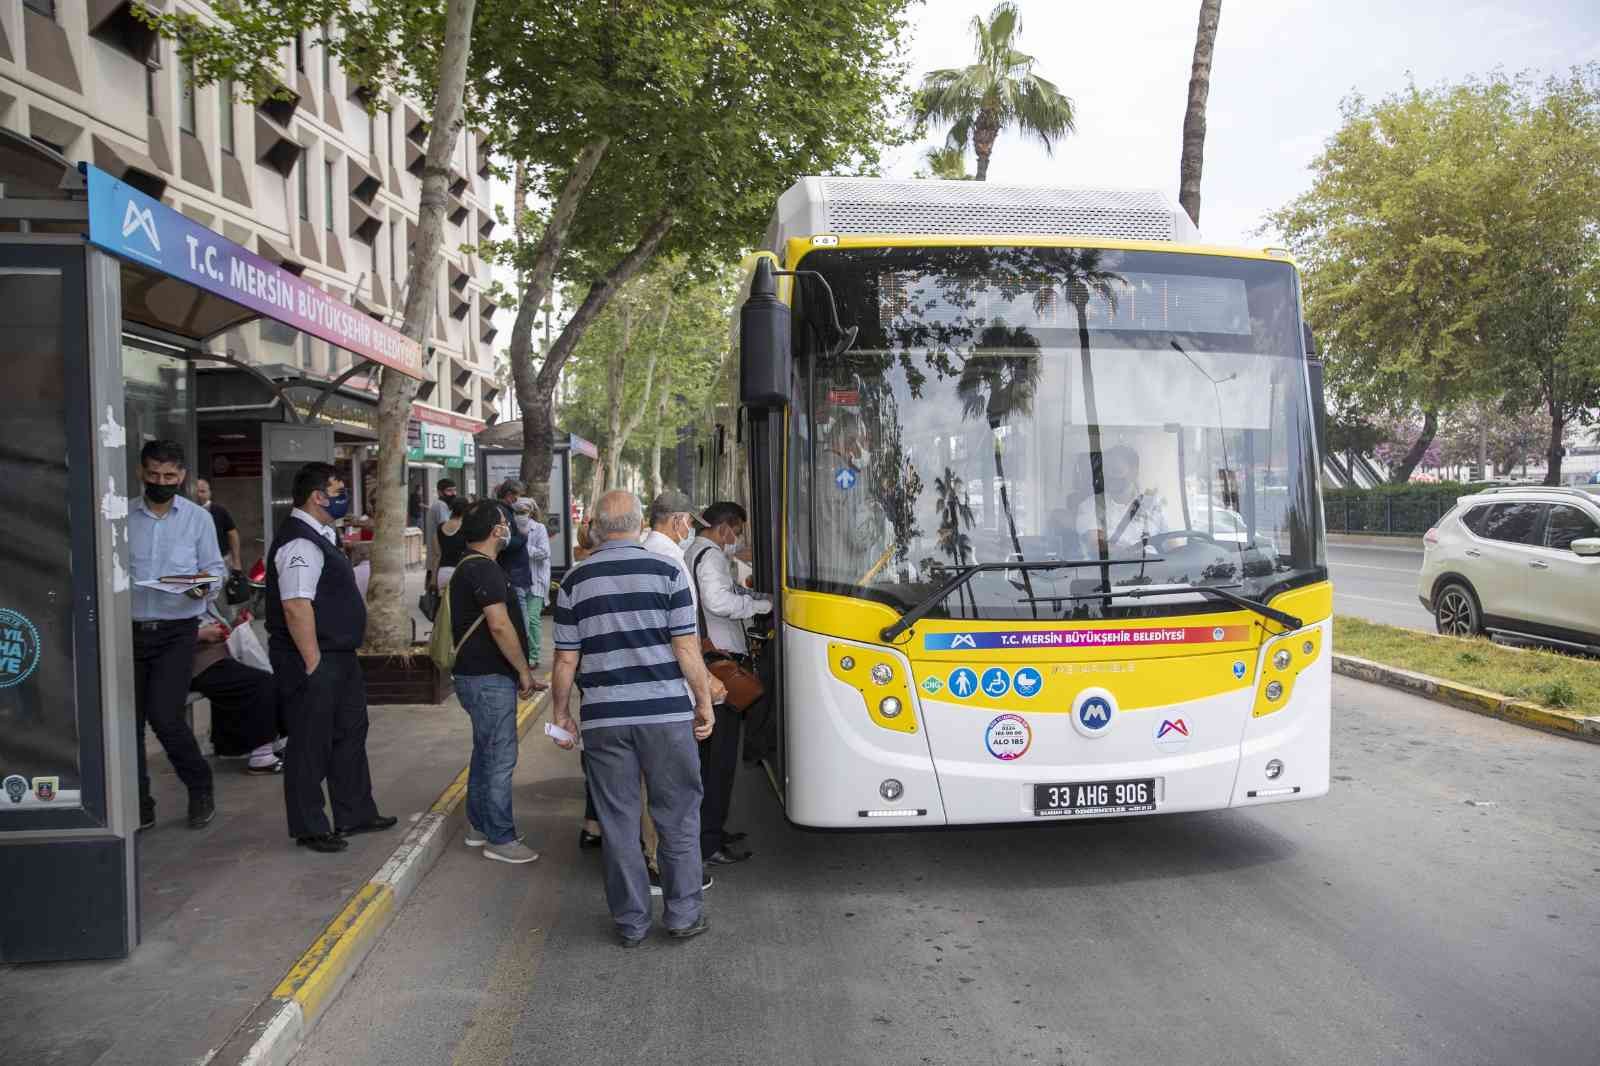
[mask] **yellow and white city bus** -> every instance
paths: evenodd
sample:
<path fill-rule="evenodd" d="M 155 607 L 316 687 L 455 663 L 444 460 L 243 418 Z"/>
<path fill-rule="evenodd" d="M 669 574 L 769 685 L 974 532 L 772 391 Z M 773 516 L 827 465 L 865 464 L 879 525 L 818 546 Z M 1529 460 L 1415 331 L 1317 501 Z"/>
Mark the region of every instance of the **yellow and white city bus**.
<path fill-rule="evenodd" d="M 1321 370 L 1302 320 L 1298 273 L 1283 253 L 1203 246 L 1186 218 L 1158 193 L 847 178 L 806 178 L 781 196 L 765 251 L 750 261 L 727 397 L 700 446 L 699 495 L 746 499 L 756 589 L 775 598 L 768 767 L 790 820 L 811 827 L 955 825 L 1207 810 L 1319 797 L 1329 789 L 1332 604 L 1318 485 Z"/>

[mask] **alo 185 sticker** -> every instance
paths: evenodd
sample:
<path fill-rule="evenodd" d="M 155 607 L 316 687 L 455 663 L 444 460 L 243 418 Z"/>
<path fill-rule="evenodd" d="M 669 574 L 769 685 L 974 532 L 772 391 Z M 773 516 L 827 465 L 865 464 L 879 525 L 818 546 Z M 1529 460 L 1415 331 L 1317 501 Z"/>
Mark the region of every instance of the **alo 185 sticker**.
<path fill-rule="evenodd" d="M 1031 744 L 1031 729 L 1025 719 L 1019 715 L 1009 713 L 998 716 L 989 723 L 985 733 L 985 742 L 987 749 L 992 756 L 1003 761 L 1015 760 L 1025 754 Z"/>

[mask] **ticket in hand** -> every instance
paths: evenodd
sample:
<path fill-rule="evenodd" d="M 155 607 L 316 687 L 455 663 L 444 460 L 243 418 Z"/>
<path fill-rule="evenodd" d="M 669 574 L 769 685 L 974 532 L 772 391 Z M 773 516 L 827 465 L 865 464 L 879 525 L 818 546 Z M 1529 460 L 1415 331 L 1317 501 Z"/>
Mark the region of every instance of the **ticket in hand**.
<path fill-rule="evenodd" d="M 544 733 L 559 743 L 568 743 L 574 740 L 573 734 L 551 722 L 546 722 L 544 726 Z"/>

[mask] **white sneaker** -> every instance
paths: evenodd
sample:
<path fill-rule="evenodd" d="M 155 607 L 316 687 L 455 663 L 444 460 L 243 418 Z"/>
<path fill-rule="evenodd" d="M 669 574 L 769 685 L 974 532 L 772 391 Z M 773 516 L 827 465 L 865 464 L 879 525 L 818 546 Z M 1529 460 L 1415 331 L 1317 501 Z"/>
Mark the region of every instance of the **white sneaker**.
<path fill-rule="evenodd" d="M 485 858 L 497 861 L 514 864 L 521 864 L 533 862 L 539 858 L 539 854 L 529 848 L 519 840 L 496 845 L 492 844 L 485 847 L 483 853 Z"/>
<path fill-rule="evenodd" d="M 465 845 L 469 847 L 483 847 L 487 845 L 488 841 L 486 835 L 469 825 L 466 832 L 464 840 Z"/>

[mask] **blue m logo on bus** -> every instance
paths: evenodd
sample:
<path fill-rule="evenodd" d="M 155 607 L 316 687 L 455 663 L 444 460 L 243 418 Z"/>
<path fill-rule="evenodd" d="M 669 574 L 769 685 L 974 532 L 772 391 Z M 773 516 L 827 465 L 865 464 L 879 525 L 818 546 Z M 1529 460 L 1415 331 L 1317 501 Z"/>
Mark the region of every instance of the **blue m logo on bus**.
<path fill-rule="evenodd" d="M 1111 728 L 1116 715 L 1115 699 L 1108 690 L 1098 688 L 1081 691 L 1075 700 L 1072 714 L 1074 726 L 1080 734 L 1090 737 L 1100 736 Z"/>

